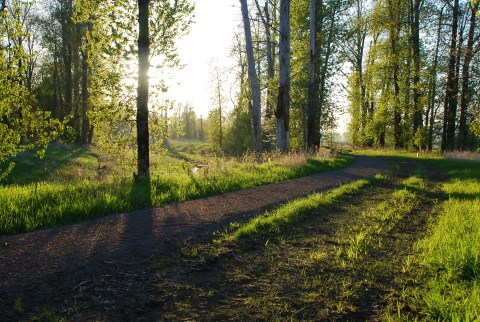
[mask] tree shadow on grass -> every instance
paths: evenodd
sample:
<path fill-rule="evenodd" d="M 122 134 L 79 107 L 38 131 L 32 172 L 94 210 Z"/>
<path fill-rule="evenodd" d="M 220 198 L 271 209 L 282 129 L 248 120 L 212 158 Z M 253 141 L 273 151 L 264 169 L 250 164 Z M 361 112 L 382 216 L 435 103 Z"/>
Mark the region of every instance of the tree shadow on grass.
<path fill-rule="evenodd" d="M 11 172 L 5 179 L 3 183 L 8 184 L 26 184 L 44 181 L 50 177 L 52 173 L 58 172 L 58 171 L 71 165 L 72 160 L 81 157 L 90 158 L 94 160 L 100 157 L 96 154 L 78 145 L 72 144 L 51 143 L 46 149 L 44 157 L 40 158 L 37 154 L 38 149 L 31 149 L 21 153 L 7 162 L 14 162 L 15 165 Z"/>

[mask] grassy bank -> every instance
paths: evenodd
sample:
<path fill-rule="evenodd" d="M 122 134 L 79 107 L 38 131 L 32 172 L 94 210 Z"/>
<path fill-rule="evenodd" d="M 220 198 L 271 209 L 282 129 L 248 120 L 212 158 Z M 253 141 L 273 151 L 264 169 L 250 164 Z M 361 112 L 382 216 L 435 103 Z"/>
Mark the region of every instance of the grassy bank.
<path fill-rule="evenodd" d="M 33 180 L 39 176 L 32 175 L 30 183 L 22 182 L 22 186 L 11 184 L 0 187 L 0 235 L 13 234 L 80 221 L 107 214 L 155 206 L 237 190 L 345 167 L 353 161 L 353 157 L 342 155 L 332 158 L 307 158 L 301 155 L 292 155 L 275 158 L 271 156 L 265 157 L 266 162 L 259 164 L 252 162 L 240 162 L 223 158 L 203 157 L 203 168 L 195 174 L 185 159 L 174 159 L 170 156 L 165 156 L 171 170 L 166 174 L 154 171 L 150 181 L 136 182 L 131 178 L 114 175 L 99 179 L 73 177 L 47 181 Z M 74 170 L 82 156 L 75 154 L 75 162 L 64 160 L 57 162 L 57 171 L 63 173 Z M 89 163 L 95 164 L 90 156 Z M 163 168 L 158 163 L 155 168 Z"/>
<path fill-rule="evenodd" d="M 480 319 L 480 172 L 480 162 L 475 162 L 452 160 L 443 160 L 435 162 L 437 166 L 444 170 L 449 179 L 443 186 L 444 193 L 448 196 L 448 200 L 438 207 L 439 217 L 433 222 L 428 236 L 417 244 L 418 251 L 417 261 L 420 268 L 417 275 L 422 285 L 412 290 L 409 304 L 422 314 L 425 319 L 436 321 L 474 321 Z"/>

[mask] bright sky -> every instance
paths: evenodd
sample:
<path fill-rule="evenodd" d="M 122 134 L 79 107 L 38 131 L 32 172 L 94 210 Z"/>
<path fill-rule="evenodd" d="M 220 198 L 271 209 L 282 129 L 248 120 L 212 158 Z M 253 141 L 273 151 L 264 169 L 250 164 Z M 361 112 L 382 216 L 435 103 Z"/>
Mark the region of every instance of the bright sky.
<path fill-rule="evenodd" d="M 211 62 L 216 60 L 221 67 L 229 67 L 234 63 L 229 56 L 234 32 L 241 21 L 240 9 L 238 0 L 191 0 L 196 3 L 194 24 L 190 28 L 190 33 L 177 42 L 178 51 L 182 62 L 186 66 L 181 70 L 175 71 L 167 96 L 171 99 L 181 102 L 191 102 L 198 116 L 207 117 L 210 109 L 212 92 L 211 88 Z"/>

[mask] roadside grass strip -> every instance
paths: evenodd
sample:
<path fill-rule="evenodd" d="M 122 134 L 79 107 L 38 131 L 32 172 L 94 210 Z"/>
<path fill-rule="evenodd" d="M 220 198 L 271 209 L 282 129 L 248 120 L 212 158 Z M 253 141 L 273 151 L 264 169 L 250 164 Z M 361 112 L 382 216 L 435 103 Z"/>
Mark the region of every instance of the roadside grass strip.
<path fill-rule="evenodd" d="M 422 293 L 422 301 L 425 306 L 424 313 L 434 320 L 469 321 L 474 321 L 480 319 L 480 201 L 458 200 L 453 199 L 444 203 L 442 213 L 430 236 L 419 244 L 423 252 L 421 256 L 422 261 L 428 271 L 432 272 L 431 277 Z"/>
<path fill-rule="evenodd" d="M 24 185 L 14 185 L 0 186 L 0 236 L 21 233 L 80 221 L 109 214 L 151 207 L 156 207 L 174 202 L 179 202 L 252 187 L 337 169 L 345 167 L 353 162 L 353 156 L 338 155 L 335 159 L 303 159 L 290 165 L 283 165 L 272 162 L 259 165 L 239 164 L 227 169 L 221 169 L 213 171 L 207 175 L 187 173 L 161 177 L 154 177 L 149 181 L 143 181 L 137 182 L 132 179 L 114 179 L 103 182 L 86 180 L 66 182 L 40 182 Z"/>
<path fill-rule="evenodd" d="M 476 162 L 461 160 L 431 160 L 426 163 L 433 168 L 443 170 L 448 179 L 441 187 L 442 192 L 448 199 L 442 203 L 435 206 L 433 211 L 438 215 L 431 217 L 428 231 L 424 237 L 415 243 L 415 255 L 407 258 L 403 265 L 408 268 L 408 276 L 402 295 L 392 311 L 387 316 L 388 321 L 409 320 L 446 321 L 480 321 L 480 162 Z"/>
<path fill-rule="evenodd" d="M 444 162 L 442 166 L 446 169 L 450 179 L 443 187 L 444 192 L 449 196 L 449 200 L 441 205 L 439 217 L 426 238 L 417 244 L 420 251 L 419 259 L 425 273 L 429 278 L 416 297 L 416 305 L 422 307 L 421 312 L 429 319 L 437 321 L 479 321 L 480 315 L 480 164 L 462 168 L 452 162 Z"/>
<path fill-rule="evenodd" d="M 299 221 L 310 213 L 315 209 L 319 209 L 330 206 L 339 201 L 343 196 L 353 194 L 357 192 L 362 188 L 384 179 L 384 175 L 377 175 L 348 183 L 324 193 L 316 193 L 304 198 L 300 198 L 281 206 L 273 211 L 268 211 L 261 215 L 256 217 L 245 223 L 232 223 L 226 231 L 220 235 L 223 237 L 216 242 L 227 241 L 235 241 L 241 238 L 252 237 L 260 235 L 265 235 L 274 232 L 280 232 L 282 228 L 291 224 Z"/>

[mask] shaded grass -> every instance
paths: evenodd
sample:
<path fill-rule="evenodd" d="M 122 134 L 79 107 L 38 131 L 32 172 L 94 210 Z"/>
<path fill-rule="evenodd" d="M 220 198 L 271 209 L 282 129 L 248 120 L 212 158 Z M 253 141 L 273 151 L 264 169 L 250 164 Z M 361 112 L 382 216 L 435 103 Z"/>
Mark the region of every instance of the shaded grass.
<path fill-rule="evenodd" d="M 0 187 L 0 235 L 20 233 L 79 221 L 111 213 L 128 211 L 153 206 L 159 206 L 167 203 L 178 202 L 251 187 L 345 167 L 354 160 L 351 156 L 341 155 L 334 159 L 307 159 L 301 162 L 293 162 L 291 166 L 282 164 L 282 159 L 277 161 L 260 165 L 237 163 L 225 168 L 221 162 L 218 169 L 212 169 L 207 173 L 193 174 L 188 171 L 180 174 L 163 177 L 153 177 L 149 183 L 137 183 L 132 179 L 113 179 L 102 182 L 85 180 L 61 182 L 38 182 L 24 186 L 12 185 Z"/>
<path fill-rule="evenodd" d="M 372 185 L 367 184 L 358 190 L 350 190 L 351 195 L 344 189 L 345 194 L 328 206 L 314 207 L 308 211 L 304 209 L 304 216 L 280 225 L 279 231 L 267 229 L 270 233 L 250 234 L 240 239 L 202 244 L 192 243 L 191 239 L 185 241 L 182 248 L 166 262 L 164 257 L 158 259 L 156 290 L 153 294 L 160 306 L 150 311 L 144 320 L 209 320 L 213 321 L 234 320 L 254 321 L 263 320 L 273 321 L 280 320 L 330 320 L 330 313 L 343 314 L 348 311 L 356 291 L 364 285 L 347 271 L 340 273 L 335 265 L 335 244 L 330 241 L 336 238 L 325 233 L 325 229 L 335 235 L 338 228 L 356 221 L 356 211 L 352 208 L 345 212 L 339 210 L 339 203 L 343 209 L 353 203 L 369 204 L 358 199 L 358 193 L 377 194 L 376 183 L 383 181 L 383 178 L 377 178 Z M 104 311 L 108 320 L 114 319 L 109 312 Z M 124 294 L 125 298 L 138 298 L 139 296 Z M 81 317 L 87 319 L 88 313 L 80 312 Z M 132 305 L 142 307 L 141 302 Z"/>

